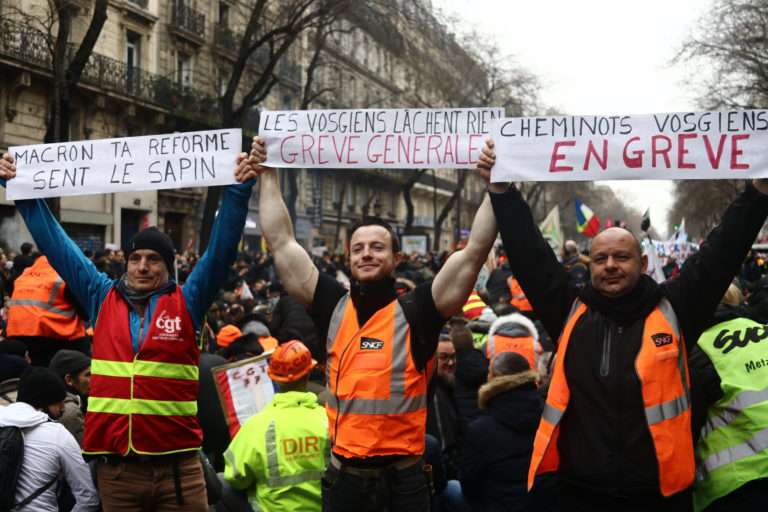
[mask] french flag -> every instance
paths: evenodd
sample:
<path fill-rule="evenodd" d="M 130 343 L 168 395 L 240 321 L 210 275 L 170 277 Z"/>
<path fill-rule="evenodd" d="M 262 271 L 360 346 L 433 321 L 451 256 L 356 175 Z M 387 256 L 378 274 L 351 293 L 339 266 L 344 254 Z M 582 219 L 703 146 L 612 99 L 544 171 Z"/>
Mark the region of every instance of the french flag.
<path fill-rule="evenodd" d="M 600 220 L 589 207 L 584 204 L 576 197 L 575 201 L 577 228 L 578 232 L 589 238 L 594 237 L 598 232 L 600 228 Z"/>

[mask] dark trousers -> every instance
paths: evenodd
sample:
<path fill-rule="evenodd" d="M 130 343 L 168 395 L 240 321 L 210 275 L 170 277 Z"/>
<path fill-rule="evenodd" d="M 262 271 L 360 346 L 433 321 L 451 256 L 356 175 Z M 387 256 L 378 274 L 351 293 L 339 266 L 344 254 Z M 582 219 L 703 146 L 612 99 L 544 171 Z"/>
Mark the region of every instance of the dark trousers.
<path fill-rule="evenodd" d="M 328 467 L 322 481 L 323 512 L 428 512 L 430 508 L 430 492 L 428 479 L 421 462 L 402 469 L 386 468 L 375 470 L 362 470 L 342 468 L 338 469 L 332 465 Z"/>
<path fill-rule="evenodd" d="M 577 487 L 567 483 L 561 483 L 561 512 L 685 512 L 692 512 L 692 495 L 690 489 L 668 497 L 664 497 L 659 494 L 620 496 L 609 494 L 604 494 L 587 489 Z"/>
<path fill-rule="evenodd" d="M 717 500 L 704 510 L 708 512 L 731 512 L 736 511 L 741 512 L 764 511 L 768 511 L 768 478 L 764 478 L 749 482 L 731 493 Z"/>

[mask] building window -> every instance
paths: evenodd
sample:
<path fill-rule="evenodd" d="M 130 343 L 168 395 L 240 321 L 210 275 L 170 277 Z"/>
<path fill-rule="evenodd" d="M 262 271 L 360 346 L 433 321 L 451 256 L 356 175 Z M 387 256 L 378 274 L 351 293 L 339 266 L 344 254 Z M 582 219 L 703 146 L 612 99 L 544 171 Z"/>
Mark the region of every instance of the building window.
<path fill-rule="evenodd" d="M 192 83 L 192 57 L 179 51 L 177 54 L 177 65 L 176 69 L 177 73 L 177 83 L 185 87 L 191 87 Z"/>
<path fill-rule="evenodd" d="M 128 91 L 133 91 L 138 74 L 137 71 L 141 66 L 141 35 L 135 32 L 128 30 L 126 33 L 126 75 L 127 87 Z"/>
<path fill-rule="evenodd" d="M 219 1 L 219 10 L 218 15 L 219 25 L 222 27 L 229 27 L 230 6 L 227 2 Z"/>

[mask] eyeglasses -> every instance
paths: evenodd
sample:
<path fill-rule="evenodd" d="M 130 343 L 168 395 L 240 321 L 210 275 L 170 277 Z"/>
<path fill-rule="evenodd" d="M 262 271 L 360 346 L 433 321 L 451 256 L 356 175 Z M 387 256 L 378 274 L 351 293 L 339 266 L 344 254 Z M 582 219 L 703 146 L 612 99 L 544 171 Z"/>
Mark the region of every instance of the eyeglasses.
<path fill-rule="evenodd" d="M 456 359 L 456 354 L 442 353 L 438 353 L 437 356 L 439 361 L 455 361 Z"/>

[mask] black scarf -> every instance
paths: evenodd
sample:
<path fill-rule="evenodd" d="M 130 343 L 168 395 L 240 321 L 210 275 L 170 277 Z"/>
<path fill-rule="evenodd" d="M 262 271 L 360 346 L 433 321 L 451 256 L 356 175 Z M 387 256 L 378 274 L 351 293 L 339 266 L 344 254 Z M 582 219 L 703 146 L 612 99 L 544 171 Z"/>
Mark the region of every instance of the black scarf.
<path fill-rule="evenodd" d="M 380 280 L 362 283 L 356 280 L 352 280 L 350 284 L 350 293 L 352 300 L 357 312 L 358 324 L 361 326 L 377 311 L 396 299 L 397 295 L 395 288 L 395 279 L 391 276 Z"/>
<path fill-rule="evenodd" d="M 608 297 L 595 290 L 589 283 L 580 294 L 580 298 L 588 307 L 597 311 L 620 326 L 628 326 L 645 317 L 655 308 L 662 296 L 660 287 L 650 276 L 642 275 L 636 286 L 628 294 L 618 297 Z"/>
<path fill-rule="evenodd" d="M 143 312 L 146 307 L 151 296 L 158 294 L 166 293 L 174 290 L 176 286 L 175 281 L 170 280 L 158 288 L 144 292 L 140 292 L 129 286 L 127 282 L 126 275 L 124 274 L 117 283 L 117 290 L 130 305 L 133 309 Z"/>

